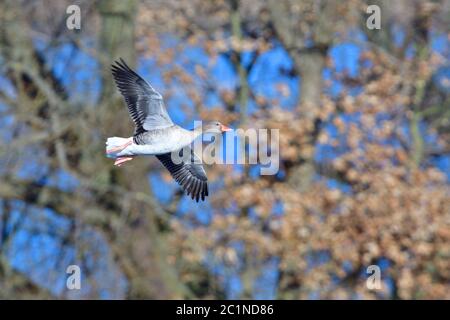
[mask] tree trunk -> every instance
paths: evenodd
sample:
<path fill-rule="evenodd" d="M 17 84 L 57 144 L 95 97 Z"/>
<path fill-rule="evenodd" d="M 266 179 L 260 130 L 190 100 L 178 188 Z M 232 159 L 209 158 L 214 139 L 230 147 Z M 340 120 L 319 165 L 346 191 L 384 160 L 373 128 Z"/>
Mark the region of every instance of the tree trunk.
<path fill-rule="evenodd" d="M 107 173 L 103 176 L 109 176 L 109 183 L 119 185 L 127 190 L 138 193 L 145 193 L 152 205 L 134 201 L 129 206 L 130 215 L 124 225 L 120 226 L 120 233 L 112 232 L 110 236 L 117 262 L 127 276 L 129 288 L 127 298 L 133 299 L 152 298 L 160 299 L 181 298 L 187 294 L 186 289 L 179 282 L 175 268 L 167 262 L 167 252 L 164 241 L 164 236 L 158 229 L 156 211 L 161 209 L 151 194 L 148 177 L 148 166 L 140 159 L 135 160 L 132 168 L 122 168 L 118 169 L 112 166 L 110 159 L 103 159 Z M 103 83 L 100 105 L 101 113 L 100 124 L 101 130 L 105 136 L 130 136 L 134 130 L 123 98 L 119 95 L 111 74 L 111 63 L 115 60 L 122 58 L 131 66 L 136 65 L 135 38 L 135 29 L 136 1 L 102 0 L 99 5 L 102 29 L 99 36 L 101 55 L 101 71 Z M 116 207 L 120 209 L 122 199 L 117 199 Z M 113 225 L 115 220 L 110 220 Z"/>
<path fill-rule="evenodd" d="M 305 39 L 306 35 L 302 35 L 302 30 L 297 30 L 298 24 L 290 16 L 290 1 L 284 0 L 270 0 L 269 7 L 274 29 L 278 38 L 286 49 L 293 60 L 295 70 L 300 76 L 299 88 L 300 98 L 300 113 L 307 137 L 303 140 L 307 142 L 302 145 L 303 151 L 299 157 L 297 164 L 290 168 L 288 176 L 288 181 L 293 188 L 303 191 L 309 188 L 315 172 L 314 165 L 314 154 L 318 128 L 317 110 L 321 107 L 321 96 L 323 88 L 322 72 L 324 68 L 329 46 L 331 45 L 333 32 L 331 18 L 334 6 L 331 2 L 322 2 L 318 7 L 309 0 L 304 3 L 314 8 L 316 17 L 310 28 L 312 32 L 312 39 Z M 310 45 L 305 44 L 312 40 Z"/>

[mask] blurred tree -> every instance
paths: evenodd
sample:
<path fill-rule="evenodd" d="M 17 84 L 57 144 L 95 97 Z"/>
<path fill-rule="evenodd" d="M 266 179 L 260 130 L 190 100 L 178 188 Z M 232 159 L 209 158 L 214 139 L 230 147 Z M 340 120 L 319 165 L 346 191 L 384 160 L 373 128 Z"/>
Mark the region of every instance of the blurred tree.
<path fill-rule="evenodd" d="M 19 98 L 11 107 L 15 107 L 14 113 L 25 115 L 27 120 L 18 124 L 28 133 L 19 135 L 3 151 L 8 156 L 22 143 L 26 145 L 38 144 L 40 150 L 44 152 L 40 157 L 41 165 L 50 167 L 47 176 L 51 176 L 61 169 L 74 176 L 82 184 L 74 193 L 66 194 L 62 190 L 37 182 L 17 178 L 17 170 L 10 166 L 3 178 L 7 186 L 2 189 L 1 198 L 5 201 L 12 199 L 21 199 L 31 206 L 50 208 L 71 219 L 78 225 L 91 225 L 104 234 L 113 252 L 114 258 L 127 278 L 127 298 L 176 298 L 188 295 L 165 256 L 164 241 L 156 221 L 165 217 L 166 213 L 159 208 L 151 194 L 145 175 L 145 166 L 136 167 L 132 172 L 119 172 L 109 165 L 102 152 L 107 128 L 118 128 L 117 134 L 132 134 L 124 130 L 129 124 L 126 109 L 117 94 L 112 95 L 113 84 L 110 78 L 109 66 L 113 59 L 121 56 L 129 58 L 134 56 L 134 5 L 120 1 L 104 1 L 99 3 L 102 26 L 100 33 L 101 50 L 97 52 L 102 70 L 109 70 L 104 73 L 101 100 L 96 107 L 85 105 L 80 109 L 67 100 L 67 94 L 61 83 L 47 67 L 47 62 L 33 45 L 29 27 L 17 2 L 3 2 L 2 52 L 3 66 Z M 4 278 L 14 285 L 17 276 Z M 65 267 L 54 272 L 65 273 Z M 81 240 L 72 239 L 74 246 Z M 80 247 L 80 251 L 87 250 Z"/>
<path fill-rule="evenodd" d="M 449 1 L 375 1 L 382 9 L 382 30 L 365 29 L 367 1 L 222 0 L 204 1 L 79 1 L 83 15 L 81 33 L 63 29 L 67 2 L 34 1 L 4 1 L 0 6 L 0 70 L 2 85 L 0 91 L 1 179 L 0 297 L 76 297 L 64 291 L 46 287 L 30 275 L 17 270 L 12 250 L 37 211 L 49 210 L 68 220 L 68 227 L 52 227 L 49 219 L 32 220 L 43 229 L 30 231 L 56 239 L 60 245 L 53 253 L 60 263 L 48 268 L 57 277 L 65 273 L 66 262 L 82 264 L 90 288 L 81 297 L 103 298 L 105 281 L 114 298 L 192 298 L 255 297 L 270 273 L 277 298 L 450 298 L 450 192 L 448 172 L 441 171 L 450 151 L 448 64 L 448 25 Z M 121 56 L 144 72 L 161 73 L 168 110 L 187 124 L 194 119 L 217 120 L 244 128 L 280 128 L 280 172 L 274 176 L 258 176 L 258 165 L 208 167 L 212 194 L 207 205 L 186 205 L 180 192 L 166 186 L 167 176 L 155 162 L 142 159 L 117 170 L 104 156 L 104 139 L 113 132 L 119 136 L 132 135 L 132 123 L 110 76 L 110 63 Z M 372 264 L 383 266 L 383 289 L 371 292 L 365 285 L 365 269 Z M 65 66 L 60 66 L 52 52 L 66 52 L 67 47 L 85 56 L 78 60 L 69 54 Z M 335 54 L 345 46 L 357 51 L 352 73 L 344 63 L 348 56 Z M 69 77 L 81 70 L 99 81 Z M 85 81 L 88 86 L 77 101 L 75 87 Z M 149 183 L 149 173 L 158 178 L 154 192 Z M 230 284 L 237 275 L 242 283 L 241 291 Z M 445 46 L 439 51 L 433 41 L 438 37 Z M 88 100 L 88 93 L 98 91 L 98 97 Z M 76 253 L 64 261 L 68 250 Z M 263 73 L 275 69 L 269 78 Z M 70 189 L 69 178 L 77 182 Z M 210 217 L 206 223 L 201 215 Z"/>

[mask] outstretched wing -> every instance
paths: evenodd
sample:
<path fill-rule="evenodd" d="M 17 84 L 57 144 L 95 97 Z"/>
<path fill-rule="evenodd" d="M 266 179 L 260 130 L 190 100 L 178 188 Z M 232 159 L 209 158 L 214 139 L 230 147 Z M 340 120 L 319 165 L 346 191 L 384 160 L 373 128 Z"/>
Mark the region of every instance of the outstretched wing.
<path fill-rule="evenodd" d="M 129 113 L 136 126 L 135 134 L 139 134 L 146 131 L 156 129 L 160 129 L 172 126 L 173 123 L 168 114 L 164 104 L 162 96 L 157 91 L 126 64 L 122 58 L 120 61 L 115 61 L 116 65 L 112 65 L 112 73 L 119 90 L 124 97 L 128 107 Z"/>
<path fill-rule="evenodd" d="M 168 153 L 156 156 L 170 173 L 175 180 L 180 184 L 184 191 L 198 202 L 200 198 L 203 201 L 208 194 L 207 175 L 200 161 L 191 148 L 186 147 L 180 151 L 180 157 L 183 158 L 182 152 L 190 152 L 190 161 L 183 161 L 177 165 L 172 160 L 171 153 Z"/>

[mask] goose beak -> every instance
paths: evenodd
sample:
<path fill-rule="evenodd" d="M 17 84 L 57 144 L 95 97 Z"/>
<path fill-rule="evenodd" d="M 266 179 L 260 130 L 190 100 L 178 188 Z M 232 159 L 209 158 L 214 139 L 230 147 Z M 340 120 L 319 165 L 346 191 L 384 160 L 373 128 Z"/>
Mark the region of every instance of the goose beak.
<path fill-rule="evenodd" d="M 221 127 L 220 127 L 222 132 L 225 132 L 233 130 L 229 127 L 222 124 L 221 123 Z"/>

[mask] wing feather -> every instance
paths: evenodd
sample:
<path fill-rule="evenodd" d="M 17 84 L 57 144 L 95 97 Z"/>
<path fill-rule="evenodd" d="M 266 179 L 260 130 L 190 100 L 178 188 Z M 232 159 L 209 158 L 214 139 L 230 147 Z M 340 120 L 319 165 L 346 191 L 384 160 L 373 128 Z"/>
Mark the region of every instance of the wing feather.
<path fill-rule="evenodd" d="M 129 114 L 136 126 L 135 135 L 154 129 L 160 129 L 172 126 L 173 123 L 165 108 L 162 96 L 148 83 L 127 65 L 122 58 L 120 61 L 116 61 L 112 68 L 112 73 L 118 88 L 125 100 L 128 107 Z"/>
<path fill-rule="evenodd" d="M 193 200 L 194 198 L 197 202 L 201 199 L 203 202 L 208 195 L 207 177 L 206 173 L 202 165 L 192 149 L 186 148 L 182 150 L 190 153 L 190 161 L 183 161 L 176 165 L 172 160 L 171 153 L 168 153 L 156 156 L 166 169 L 170 172 L 172 176 L 181 186 L 188 196 L 190 195 Z"/>

